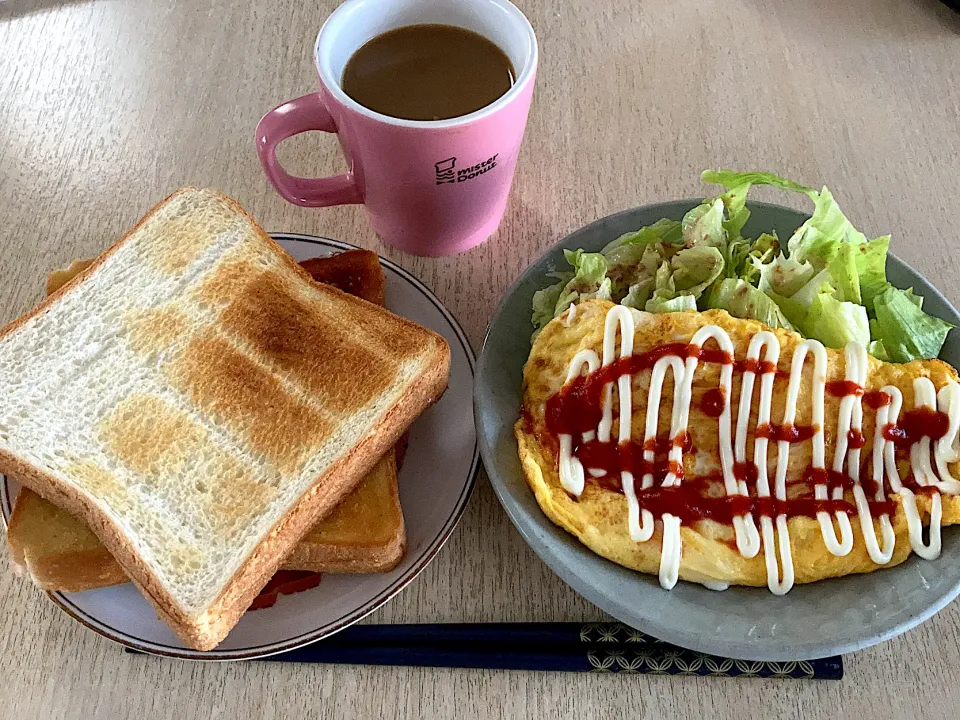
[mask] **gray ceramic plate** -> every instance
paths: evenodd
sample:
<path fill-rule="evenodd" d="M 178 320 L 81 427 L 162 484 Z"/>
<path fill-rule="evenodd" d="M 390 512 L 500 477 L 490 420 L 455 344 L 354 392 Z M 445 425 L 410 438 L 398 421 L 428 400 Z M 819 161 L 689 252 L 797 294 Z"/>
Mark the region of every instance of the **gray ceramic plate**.
<path fill-rule="evenodd" d="M 529 352 L 531 295 L 550 282 L 547 272 L 565 267 L 562 250 L 581 248 L 594 252 L 621 234 L 664 218 L 680 219 L 699 200 L 688 200 L 645 206 L 603 218 L 567 236 L 532 265 L 506 294 L 491 323 L 478 365 L 475 389 L 475 416 L 483 462 L 500 501 L 522 536 L 549 566 L 576 591 L 618 619 L 663 640 L 690 649 L 749 660 L 803 660 L 854 651 L 884 641 L 924 621 L 960 594 L 960 529 L 944 532 L 942 557 L 929 563 L 915 556 L 896 568 L 796 587 L 782 599 L 764 589 L 736 588 L 717 593 L 682 581 L 670 593 L 661 589 L 656 577 L 636 573 L 597 556 L 545 517 L 525 483 L 512 430 L 521 404 L 521 371 Z M 891 255 L 887 266 L 888 280 L 898 287 L 912 287 L 925 298 L 925 310 L 960 326 L 960 316 L 946 299 L 911 268 Z M 769 204 L 750 203 L 753 213 L 744 233 L 749 236 L 772 228 L 786 238 L 808 217 L 794 210 Z M 960 335 L 954 331 L 943 348 L 942 358 L 960 367 Z"/>

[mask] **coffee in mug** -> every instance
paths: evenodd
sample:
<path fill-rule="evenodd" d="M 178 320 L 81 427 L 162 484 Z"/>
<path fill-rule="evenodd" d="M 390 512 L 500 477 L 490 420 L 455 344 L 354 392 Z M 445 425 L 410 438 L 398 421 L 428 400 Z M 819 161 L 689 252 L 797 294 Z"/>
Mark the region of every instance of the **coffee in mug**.
<path fill-rule="evenodd" d="M 373 38 L 356 51 L 347 63 L 342 80 L 342 88 L 347 95 L 365 107 L 388 116 L 411 120 L 443 120 L 467 115 L 491 104 L 505 94 L 515 82 L 515 71 L 509 58 L 494 42 L 469 29 L 443 24 L 422 24 L 397 28 Z"/>

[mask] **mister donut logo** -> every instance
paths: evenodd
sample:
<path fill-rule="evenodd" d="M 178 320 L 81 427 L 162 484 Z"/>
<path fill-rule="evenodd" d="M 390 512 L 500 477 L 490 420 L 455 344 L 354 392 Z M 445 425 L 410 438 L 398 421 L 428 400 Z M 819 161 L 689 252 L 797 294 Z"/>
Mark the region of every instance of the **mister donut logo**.
<path fill-rule="evenodd" d="M 498 153 L 480 162 L 465 168 L 456 168 L 457 158 L 452 157 L 435 163 L 436 185 L 456 184 L 472 180 L 484 174 L 497 167 Z"/>

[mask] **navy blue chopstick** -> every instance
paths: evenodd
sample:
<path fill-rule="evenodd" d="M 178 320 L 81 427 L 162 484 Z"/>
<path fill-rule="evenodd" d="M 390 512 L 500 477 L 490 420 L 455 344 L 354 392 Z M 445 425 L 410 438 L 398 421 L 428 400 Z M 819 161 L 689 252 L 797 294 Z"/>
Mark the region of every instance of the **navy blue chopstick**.
<path fill-rule="evenodd" d="M 469 623 L 370 625 L 354 625 L 329 638 L 298 649 L 263 658 L 264 661 L 288 662 L 548 671 L 807 679 L 842 679 L 843 661 L 839 656 L 807 661 L 751 661 L 728 659 L 672 646 L 621 623 L 562 623 Z"/>
<path fill-rule="evenodd" d="M 568 672 L 618 672 L 651 674 L 810 679 L 840 679 L 844 675 L 840 656 L 816 660 L 775 662 L 734 660 L 682 649 L 662 642 L 620 623 L 452 623 L 448 624 L 360 625 L 346 629 L 328 639 L 263 659 L 267 661 L 433 667 L 532 670 Z"/>

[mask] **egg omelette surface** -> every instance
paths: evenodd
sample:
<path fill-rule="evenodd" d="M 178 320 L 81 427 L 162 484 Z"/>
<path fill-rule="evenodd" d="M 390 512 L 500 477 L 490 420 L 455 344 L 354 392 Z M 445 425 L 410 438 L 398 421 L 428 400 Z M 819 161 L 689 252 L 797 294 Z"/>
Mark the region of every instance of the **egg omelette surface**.
<path fill-rule="evenodd" d="M 548 403 L 566 387 L 572 359 L 586 349 L 603 358 L 606 314 L 617 305 L 601 300 L 588 300 L 550 322 L 536 338 L 523 373 L 523 408 L 515 432 L 525 477 L 544 513 L 594 552 L 624 566 L 649 574 L 659 573 L 664 536 L 663 515 L 656 516 L 652 537 L 644 541 L 635 540 L 628 525 L 628 506 L 619 470 L 598 478 L 586 471 L 581 493 L 572 493 L 560 482 L 561 439 L 548 420 Z M 884 488 L 893 543 L 887 563 L 872 561 L 864 538 L 851 483 L 835 491 L 843 496 L 833 506 L 849 506 L 853 546 L 842 556 L 828 550 L 820 520 L 809 509 L 815 491 L 810 474 L 814 450 L 813 439 L 790 442 L 786 474 L 787 506 L 802 508 L 786 516 L 795 583 L 868 572 L 905 561 L 912 551 L 903 494 Z M 780 347 L 770 406 L 770 421 L 774 426 L 783 419 L 793 354 L 803 338 L 794 332 L 770 329 L 756 321 L 734 318 L 720 310 L 655 314 L 629 310 L 634 324 L 633 355 L 642 355 L 667 345 L 687 345 L 704 326 L 715 325 L 730 337 L 733 359 L 743 361 L 753 338 L 764 331 L 775 335 Z M 684 451 L 673 480 L 684 490 L 673 499 L 706 507 L 719 506 L 726 494 L 721 457 L 720 420 L 711 405 L 720 383 L 723 364 L 700 361 L 692 375 Z M 679 578 L 712 586 L 771 584 L 766 548 L 749 558 L 739 549 L 731 518 L 710 511 L 692 515 L 681 512 Z M 940 359 L 890 365 L 865 355 L 863 398 L 883 388 L 900 389 L 904 413 L 914 408 L 916 380 L 927 377 L 937 391 L 957 381 L 957 371 Z M 674 377 L 666 372 L 658 414 L 654 488 L 641 490 L 639 477 L 633 482 L 640 507 L 659 498 L 657 490 L 664 478 L 673 413 Z M 935 492 L 925 492 L 914 483 L 915 518 L 927 526 L 935 509 L 943 526 L 960 522 L 960 498 L 946 493 L 934 504 Z M 629 442 L 645 449 L 645 422 L 652 370 L 645 369 L 630 375 L 632 418 Z M 827 468 L 834 457 L 842 397 L 823 391 L 823 435 Z M 794 425 L 811 427 L 815 401 L 814 362 L 803 364 Z M 863 402 L 859 474 L 869 478 L 877 425 L 877 411 Z M 826 385 L 842 385 L 847 377 L 845 350 L 826 349 Z M 753 454 L 760 402 L 753 401 L 747 426 L 746 453 L 759 465 L 763 459 Z M 736 368 L 730 388 L 731 427 L 736 431 L 743 370 Z M 900 476 L 910 486 L 913 470 L 909 448 L 897 447 L 895 457 Z M 771 484 L 778 467 L 778 442 L 768 443 L 766 462 Z M 619 396 L 613 382 L 611 442 L 619 436 Z M 880 517 L 873 517 L 873 530 L 878 538 L 883 535 Z M 947 466 L 955 477 L 958 464 L 953 456 Z M 747 482 L 749 496 L 758 491 Z M 838 522 L 830 516 L 836 534 Z"/>

